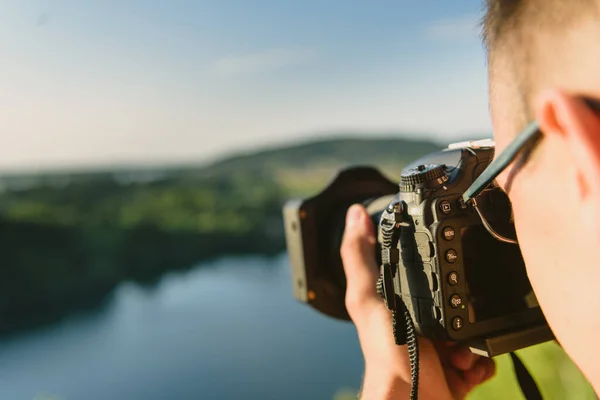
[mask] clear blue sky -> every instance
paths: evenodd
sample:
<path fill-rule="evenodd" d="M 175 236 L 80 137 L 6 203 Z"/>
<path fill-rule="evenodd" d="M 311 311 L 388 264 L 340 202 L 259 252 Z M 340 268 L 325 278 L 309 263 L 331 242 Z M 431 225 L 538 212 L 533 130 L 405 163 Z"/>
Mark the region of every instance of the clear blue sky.
<path fill-rule="evenodd" d="M 29 1 L 12 0 L 0 3 L 0 169 L 29 168 L 65 165 L 205 161 L 230 153 L 342 131 L 364 131 L 376 135 L 391 131 L 405 131 L 414 136 L 450 140 L 470 134 L 479 137 L 490 132 L 487 97 L 485 59 L 476 26 L 481 15 L 481 1 L 344 1 L 340 0 L 82 1 L 75 0 Z"/>

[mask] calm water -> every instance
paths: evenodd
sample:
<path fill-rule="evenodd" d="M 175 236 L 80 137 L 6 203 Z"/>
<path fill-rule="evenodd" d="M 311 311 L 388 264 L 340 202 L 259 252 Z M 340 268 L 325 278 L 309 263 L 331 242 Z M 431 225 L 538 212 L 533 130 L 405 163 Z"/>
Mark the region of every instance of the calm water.
<path fill-rule="evenodd" d="M 0 399 L 114 400 L 119 399 L 331 399 L 341 388 L 358 388 L 364 364 L 354 329 L 350 324 L 327 318 L 292 299 L 287 257 L 273 259 L 249 258 L 225 259 L 198 267 L 188 272 L 168 275 L 153 289 L 130 284 L 121 285 L 108 306 L 92 314 L 72 318 L 60 324 L 0 342 Z"/>

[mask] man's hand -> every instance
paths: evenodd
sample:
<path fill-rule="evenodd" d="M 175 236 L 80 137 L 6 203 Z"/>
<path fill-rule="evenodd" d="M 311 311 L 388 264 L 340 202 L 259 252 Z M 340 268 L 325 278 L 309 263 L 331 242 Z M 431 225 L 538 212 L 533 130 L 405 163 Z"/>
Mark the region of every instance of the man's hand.
<path fill-rule="evenodd" d="M 347 280 L 346 307 L 356 327 L 365 360 L 365 378 L 361 398 L 368 400 L 393 399 L 408 399 L 410 391 L 411 377 L 407 346 L 397 346 L 393 338 L 391 314 L 376 291 L 376 285 L 379 275 L 379 269 L 375 262 L 375 237 L 373 225 L 365 209 L 359 205 L 354 205 L 348 211 L 341 253 Z M 492 377 L 496 371 L 493 360 L 472 354 L 467 348 L 448 343 L 436 343 L 421 337 L 419 341 L 420 363 L 419 394 L 420 399 L 462 399 L 476 386 Z"/>

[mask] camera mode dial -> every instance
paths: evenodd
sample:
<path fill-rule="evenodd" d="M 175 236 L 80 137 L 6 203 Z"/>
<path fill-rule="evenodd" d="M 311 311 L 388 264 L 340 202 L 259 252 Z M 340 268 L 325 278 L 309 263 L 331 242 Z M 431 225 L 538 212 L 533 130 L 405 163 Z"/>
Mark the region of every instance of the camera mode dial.
<path fill-rule="evenodd" d="M 400 187 L 401 192 L 411 192 L 418 188 L 433 187 L 441 185 L 445 183 L 449 180 L 449 176 L 446 173 L 445 166 L 437 164 L 427 164 L 404 170 L 401 176 Z"/>

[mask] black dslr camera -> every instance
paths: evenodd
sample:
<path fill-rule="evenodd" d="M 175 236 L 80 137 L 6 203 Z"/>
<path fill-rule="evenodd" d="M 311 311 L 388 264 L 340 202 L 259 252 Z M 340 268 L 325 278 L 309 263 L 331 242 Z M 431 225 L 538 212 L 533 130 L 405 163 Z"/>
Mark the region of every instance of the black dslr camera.
<path fill-rule="evenodd" d="M 290 201 L 284 207 L 285 232 L 292 271 L 294 293 L 297 298 L 329 316 L 341 319 L 349 319 L 344 303 L 346 282 L 339 253 L 346 211 L 354 203 L 364 203 L 377 228 L 377 261 L 381 268 L 381 277 L 377 288 L 394 317 L 394 323 L 400 323 L 403 310 L 412 321 L 415 332 L 428 338 L 467 343 L 473 352 L 490 357 L 554 339 L 533 293 L 518 245 L 499 241 L 496 236 L 515 237 L 511 206 L 506 194 L 497 186 L 491 186 L 479 195 L 476 209 L 462 201 L 462 194 L 493 159 L 494 146 L 492 141 L 473 141 L 453 145 L 442 151 L 431 154 L 409 165 L 403 170 L 399 187 L 372 168 L 360 167 L 344 170 L 319 194 L 309 199 Z M 397 344 L 404 344 L 406 331 L 394 328 Z"/>

